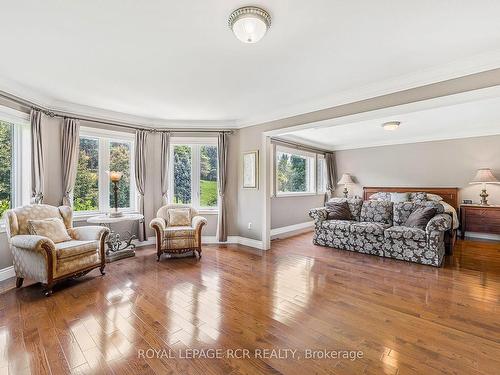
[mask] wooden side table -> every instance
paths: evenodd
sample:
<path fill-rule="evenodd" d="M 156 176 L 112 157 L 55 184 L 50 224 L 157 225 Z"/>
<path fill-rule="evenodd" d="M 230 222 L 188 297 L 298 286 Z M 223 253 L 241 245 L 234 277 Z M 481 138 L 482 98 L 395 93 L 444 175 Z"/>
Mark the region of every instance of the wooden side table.
<path fill-rule="evenodd" d="M 462 204 L 460 207 L 461 238 L 464 239 L 466 231 L 470 232 L 474 232 L 494 234 L 500 234 L 500 205 L 490 205 L 468 204 Z"/>

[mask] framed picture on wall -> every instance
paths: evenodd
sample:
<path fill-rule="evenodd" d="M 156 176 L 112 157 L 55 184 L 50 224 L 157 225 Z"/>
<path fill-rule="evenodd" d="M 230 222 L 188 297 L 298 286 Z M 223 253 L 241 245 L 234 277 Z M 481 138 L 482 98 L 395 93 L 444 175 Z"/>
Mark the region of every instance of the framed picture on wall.
<path fill-rule="evenodd" d="M 243 152 L 243 188 L 254 189 L 258 189 L 258 174 L 259 156 L 258 151 Z"/>

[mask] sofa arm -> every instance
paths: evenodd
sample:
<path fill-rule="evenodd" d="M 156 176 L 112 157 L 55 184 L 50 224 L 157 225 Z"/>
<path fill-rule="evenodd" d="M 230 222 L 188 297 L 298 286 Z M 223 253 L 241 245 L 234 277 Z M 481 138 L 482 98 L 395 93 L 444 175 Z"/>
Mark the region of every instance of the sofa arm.
<path fill-rule="evenodd" d="M 207 219 L 204 217 L 198 215 L 193 217 L 191 225 L 196 231 L 200 230 L 201 227 L 207 223 Z"/>
<path fill-rule="evenodd" d="M 158 230 L 161 232 L 162 232 L 166 230 L 166 223 L 164 219 L 162 218 L 158 218 L 158 217 L 152 219 L 149 225 L 151 229 Z"/>
<path fill-rule="evenodd" d="M 110 232 L 109 228 L 101 226 L 84 226 L 80 227 L 68 228 L 68 232 L 71 237 L 75 240 L 90 241 L 99 241 L 102 237 L 106 235 Z"/>
<path fill-rule="evenodd" d="M 55 246 L 52 240 L 46 237 L 37 235 L 15 235 L 10 240 L 12 246 L 26 250 L 38 251 L 44 253 L 47 251 L 43 249 L 49 249 L 55 252 Z"/>
<path fill-rule="evenodd" d="M 310 210 L 309 212 L 309 216 L 314 219 L 316 224 L 318 224 L 327 219 L 328 215 L 328 212 L 325 207 L 321 207 L 319 208 L 315 208 Z"/>
<path fill-rule="evenodd" d="M 443 232 L 449 230 L 451 227 L 451 222 L 452 220 L 450 215 L 446 214 L 438 214 L 433 217 L 428 223 L 426 227 L 426 231 L 427 235 L 437 231 L 439 232 Z"/>

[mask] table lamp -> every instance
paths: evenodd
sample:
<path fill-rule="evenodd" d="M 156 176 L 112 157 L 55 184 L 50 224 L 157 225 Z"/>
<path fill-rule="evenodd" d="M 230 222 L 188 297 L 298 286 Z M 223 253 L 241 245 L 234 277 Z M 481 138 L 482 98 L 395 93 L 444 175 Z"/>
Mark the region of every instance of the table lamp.
<path fill-rule="evenodd" d="M 483 184 L 481 194 L 480 193 L 481 201 L 480 205 L 488 205 L 487 199 L 488 195 L 486 189 L 486 184 L 490 183 L 490 184 L 494 183 L 498 184 L 500 182 L 492 173 L 491 169 L 487 168 L 481 168 L 483 169 L 478 169 L 476 175 L 470 184 L 476 184 L 481 183 Z"/>
<path fill-rule="evenodd" d="M 114 171 L 110 171 L 109 174 L 110 179 L 113 184 L 114 200 L 114 211 L 111 211 L 109 214 L 110 217 L 119 217 L 123 215 L 123 213 L 118 211 L 118 185 L 120 180 L 121 180 L 123 173 L 121 172 Z"/>
<path fill-rule="evenodd" d="M 348 196 L 348 185 L 353 184 L 354 184 L 354 182 L 350 174 L 343 174 L 341 178 L 338 182 L 339 185 L 344 185 L 344 188 L 343 193 L 345 198 L 349 197 Z"/>

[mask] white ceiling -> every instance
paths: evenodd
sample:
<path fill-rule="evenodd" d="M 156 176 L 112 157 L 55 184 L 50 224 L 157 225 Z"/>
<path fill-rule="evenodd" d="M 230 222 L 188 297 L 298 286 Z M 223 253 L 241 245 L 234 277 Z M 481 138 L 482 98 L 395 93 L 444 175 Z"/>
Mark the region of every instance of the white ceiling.
<path fill-rule="evenodd" d="M 145 1 L 129 0 L 84 1 L 36 0 L 15 1 L 0 0 L 2 21 L 0 71 L 0 89 L 28 98 L 52 108 L 105 114 L 109 117 L 130 115 L 158 122 L 171 120 L 182 121 L 187 126 L 204 124 L 245 125 L 331 106 L 344 99 L 397 90 L 500 66 L 500 0 L 461 1 L 409 0 L 347 1 L 343 0 L 203 1 L 156 0 Z M 227 19 L 231 11 L 241 5 L 262 5 L 272 15 L 272 28 L 262 41 L 253 45 L 240 43 L 227 28 Z"/>
<path fill-rule="evenodd" d="M 328 122 L 318 125 L 322 127 L 305 129 L 283 134 L 279 137 L 331 150 L 339 150 L 429 141 L 462 138 L 500 134 L 500 97 L 486 99 L 478 100 L 452 105 L 441 106 L 428 109 L 391 115 L 360 121 L 328 125 Z M 380 125 L 389 121 L 400 121 L 401 125 L 397 130 L 391 131 L 384 130 Z"/>

